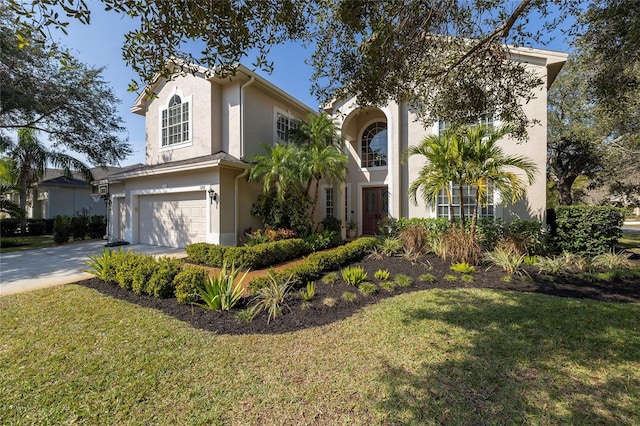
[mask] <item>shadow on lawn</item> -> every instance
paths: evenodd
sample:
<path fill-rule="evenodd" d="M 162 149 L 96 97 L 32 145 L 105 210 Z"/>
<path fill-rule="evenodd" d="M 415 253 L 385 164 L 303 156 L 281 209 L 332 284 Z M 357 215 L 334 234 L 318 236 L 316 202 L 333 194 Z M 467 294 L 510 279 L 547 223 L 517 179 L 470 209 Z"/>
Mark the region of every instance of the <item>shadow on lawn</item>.
<path fill-rule="evenodd" d="M 579 424 L 638 424 L 640 420 L 640 369 L 640 305 L 625 305 L 572 300 L 513 293 L 485 296 L 475 291 L 440 293 L 438 301 L 431 306 L 405 309 L 402 316 L 404 326 L 442 334 L 429 338 L 443 347 L 434 351 L 442 356 L 438 359 L 425 359 L 418 368 L 409 369 L 388 359 L 380 378 L 388 387 L 388 397 L 377 405 L 379 409 L 388 414 L 391 424 L 488 424 L 554 423 Z"/>

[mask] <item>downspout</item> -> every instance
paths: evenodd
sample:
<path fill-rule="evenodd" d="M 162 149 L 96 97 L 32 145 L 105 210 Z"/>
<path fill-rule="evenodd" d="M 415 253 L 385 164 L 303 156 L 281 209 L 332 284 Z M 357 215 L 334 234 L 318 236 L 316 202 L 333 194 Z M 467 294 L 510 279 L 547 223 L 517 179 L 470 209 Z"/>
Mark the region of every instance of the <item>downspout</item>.
<path fill-rule="evenodd" d="M 244 93 L 245 89 L 255 82 L 255 78 L 252 74 L 248 82 L 241 86 L 240 93 L 240 110 L 241 114 L 240 133 L 240 159 L 244 160 L 245 137 L 245 133 L 244 129 L 245 125 L 245 111 L 244 104 L 245 98 Z M 234 183 L 234 189 L 235 193 L 234 202 L 235 203 L 234 210 L 234 246 L 237 246 L 238 242 L 238 231 L 239 189 L 239 181 L 249 173 L 249 169 L 245 169 L 240 175 L 236 176 Z"/>
<path fill-rule="evenodd" d="M 245 169 L 240 175 L 236 176 L 234 184 L 235 194 L 234 220 L 234 246 L 238 246 L 238 211 L 239 203 L 238 199 L 239 191 L 239 180 L 244 177 L 249 173 L 249 169 Z"/>

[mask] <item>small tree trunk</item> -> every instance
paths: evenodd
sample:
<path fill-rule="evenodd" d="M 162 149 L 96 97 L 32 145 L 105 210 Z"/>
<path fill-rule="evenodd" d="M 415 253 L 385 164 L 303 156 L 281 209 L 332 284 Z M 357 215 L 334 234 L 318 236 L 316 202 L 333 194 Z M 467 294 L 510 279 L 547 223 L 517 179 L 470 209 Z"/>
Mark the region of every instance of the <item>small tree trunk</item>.
<path fill-rule="evenodd" d="M 20 185 L 18 189 L 19 191 L 19 201 L 21 212 L 20 220 L 21 230 L 21 234 L 22 236 L 26 235 L 26 222 L 27 214 L 26 210 L 27 198 L 27 190 L 28 192 L 27 183 L 27 176 L 23 175 L 20 179 Z"/>
<path fill-rule="evenodd" d="M 461 227 L 461 231 L 465 231 L 466 220 L 464 206 L 463 187 L 462 185 L 458 185 L 459 194 L 460 206 L 460 213 Z"/>
<path fill-rule="evenodd" d="M 572 194 L 572 186 L 575 180 L 575 177 L 566 177 L 562 179 L 557 179 L 557 186 L 559 194 L 559 201 L 560 205 L 568 206 L 572 205 L 573 201 Z"/>

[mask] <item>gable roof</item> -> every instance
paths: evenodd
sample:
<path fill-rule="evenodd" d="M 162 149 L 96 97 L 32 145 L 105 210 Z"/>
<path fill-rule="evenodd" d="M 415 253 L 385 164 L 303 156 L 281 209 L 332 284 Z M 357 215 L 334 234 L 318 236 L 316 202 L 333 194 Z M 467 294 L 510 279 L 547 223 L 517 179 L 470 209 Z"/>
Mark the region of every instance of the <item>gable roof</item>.
<path fill-rule="evenodd" d="M 198 65 L 195 75 L 206 80 L 222 85 L 235 81 L 243 82 L 249 82 L 253 77 L 254 83 L 273 96 L 293 105 L 302 110 L 316 113 L 317 109 L 312 108 L 259 75 L 244 65 L 239 64 L 236 69 L 234 75 L 230 75 L 222 76 L 214 70 L 209 69 Z M 130 108 L 131 112 L 141 115 L 146 115 L 146 106 L 153 99 L 147 94 L 149 90 L 154 93 L 168 80 L 158 76 L 152 84 L 148 85 L 144 91 L 136 98 L 134 105 Z"/>
<path fill-rule="evenodd" d="M 54 186 L 79 187 L 89 187 L 90 185 L 85 180 L 76 178 L 75 177 L 69 178 L 63 176 L 59 176 L 54 178 L 41 181 L 38 185 L 39 187 Z"/>

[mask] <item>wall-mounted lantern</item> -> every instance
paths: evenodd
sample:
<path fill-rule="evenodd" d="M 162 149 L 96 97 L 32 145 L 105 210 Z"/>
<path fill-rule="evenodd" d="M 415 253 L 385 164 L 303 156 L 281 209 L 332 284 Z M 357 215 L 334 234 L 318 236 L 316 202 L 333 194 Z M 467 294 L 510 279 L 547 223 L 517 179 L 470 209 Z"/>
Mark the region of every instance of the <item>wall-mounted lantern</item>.
<path fill-rule="evenodd" d="M 218 194 L 211 188 L 208 190 L 208 194 L 210 199 L 210 202 L 212 205 L 214 201 L 217 201 Z"/>

